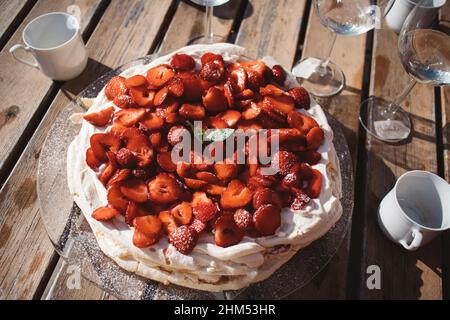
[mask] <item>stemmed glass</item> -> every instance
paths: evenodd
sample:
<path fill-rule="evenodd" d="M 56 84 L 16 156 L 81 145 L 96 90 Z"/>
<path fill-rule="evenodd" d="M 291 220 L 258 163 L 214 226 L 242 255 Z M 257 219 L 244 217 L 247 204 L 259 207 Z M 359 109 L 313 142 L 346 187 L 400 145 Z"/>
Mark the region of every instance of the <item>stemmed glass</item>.
<path fill-rule="evenodd" d="M 223 37 L 213 33 L 213 10 L 215 6 L 219 6 L 225 4 L 231 0 L 190 0 L 199 5 L 205 6 L 206 10 L 205 19 L 205 34 L 194 38 L 189 41 L 188 45 L 197 44 L 210 44 L 223 41 Z"/>
<path fill-rule="evenodd" d="M 400 105 L 409 94 L 417 83 L 430 84 L 436 86 L 450 85 L 450 35 L 438 29 L 439 25 L 435 23 L 440 8 L 445 4 L 445 0 L 421 0 L 408 16 L 399 35 L 398 46 L 402 64 L 407 73 L 412 77 L 408 85 L 399 96 L 392 101 L 387 101 L 378 97 L 371 97 L 361 104 L 361 108 L 366 117 L 360 117 L 361 124 L 369 133 L 380 140 L 393 143 L 401 141 L 409 137 L 411 130 L 411 121 L 408 113 L 402 109 Z"/>
<path fill-rule="evenodd" d="M 344 74 L 340 68 L 330 60 L 331 54 L 335 44 L 337 35 L 357 35 L 365 33 L 374 28 L 380 20 L 380 11 L 378 7 L 372 4 L 373 0 L 314 0 L 313 5 L 322 25 L 333 32 L 333 37 L 328 45 L 327 55 L 325 59 L 320 59 L 312 57 L 305 58 L 297 63 L 292 70 L 293 73 L 307 90 L 314 95 L 320 97 L 329 97 L 337 94 L 345 87 L 345 78 Z"/>

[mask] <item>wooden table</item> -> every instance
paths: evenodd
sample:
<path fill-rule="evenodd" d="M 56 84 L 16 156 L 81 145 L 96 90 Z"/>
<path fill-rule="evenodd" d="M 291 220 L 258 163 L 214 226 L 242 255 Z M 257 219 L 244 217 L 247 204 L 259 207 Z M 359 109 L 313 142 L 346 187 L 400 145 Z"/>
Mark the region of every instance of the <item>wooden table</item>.
<path fill-rule="evenodd" d="M 54 251 L 41 222 L 36 187 L 36 171 L 42 144 L 57 114 L 77 93 L 103 73 L 128 61 L 154 52 L 165 53 L 185 45 L 189 39 L 202 32 L 204 11 L 186 1 L 149 0 L 0 0 L 0 232 L 0 299 L 115 299 L 84 279 L 80 289 L 69 289 L 66 284 L 69 273 L 65 264 Z M 450 89 L 438 89 L 422 85 L 417 86 L 404 104 L 412 116 L 414 131 L 411 139 L 405 144 L 389 145 L 367 137 L 358 122 L 360 101 L 373 93 L 390 99 L 401 91 L 409 79 L 400 64 L 396 48 L 397 36 L 389 30 L 379 30 L 368 34 L 355 37 L 339 37 L 331 59 L 344 70 L 348 86 L 339 96 L 320 102 L 325 109 L 341 122 L 351 150 L 355 172 L 356 200 L 352 226 L 338 253 L 324 270 L 309 285 L 288 297 L 294 299 L 441 299 L 450 297 L 450 238 L 448 233 L 417 252 L 407 252 L 389 241 L 383 236 L 376 222 L 376 210 L 380 200 L 392 187 L 396 178 L 407 170 L 420 169 L 436 172 L 450 181 L 449 127 L 450 107 Z M 331 35 L 319 22 L 311 7 L 311 0 L 232 0 L 229 4 L 216 9 L 214 23 L 216 32 L 226 36 L 228 41 L 247 47 L 251 56 L 272 55 L 287 68 L 291 68 L 295 61 L 303 56 L 323 56 Z M 27 23 L 38 15 L 53 11 L 65 11 L 69 5 L 77 5 L 81 9 L 83 34 L 90 56 L 88 67 L 79 78 L 64 83 L 51 81 L 36 70 L 16 62 L 8 52 L 12 45 L 21 41 L 21 33 Z M 369 290 L 366 285 L 367 267 L 378 264 L 381 271 L 381 290 Z M 450 10 L 448 5 L 441 15 L 442 27 L 450 27 Z"/>

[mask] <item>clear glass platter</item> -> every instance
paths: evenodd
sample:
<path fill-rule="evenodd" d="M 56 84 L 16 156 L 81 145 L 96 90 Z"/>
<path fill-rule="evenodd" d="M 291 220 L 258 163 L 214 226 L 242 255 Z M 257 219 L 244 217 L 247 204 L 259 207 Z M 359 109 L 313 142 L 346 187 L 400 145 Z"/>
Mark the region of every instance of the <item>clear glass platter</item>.
<path fill-rule="evenodd" d="M 328 114 L 328 121 L 335 133 L 334 144 L 339 158 L 342 181 L 343 198 L 341 200 L 343 208 L 343 215 L 337 223 L 326 235 L 300 251 L 289 261 L 274 273 L 269 279 L 240 290 L 213 293 L 171 285 L 167 286 L 135 275 L 122 269 L 101 251 L 93 233 L 80 210 L 73 201 L 67 185 L 66 165 L 66 156 L 68 147 L 78 133 L 81 126 L 72 123 L 69 118 L 73 113 L 84 113 L 86 109 L 82 102 L 82 98 L 95 98 L 110 78 L 133 66 L 147 64 L 158 56 L 152 55 L 136 60 L 106 74 L 87 87 L 79 96 L 60 111 L 46 139 L 40 155 L 38 173 L 38 194 L 41 210 L 41 216 L 49 237 L 58 253 L 69 265 L 79 267 L 81 275 L 107 292 L 121 299 L 137 299 L 141 300 L 168 299 L 281 299 L 309 283 L 328 263 L 336 253 L 346 234 L 351 220 L 354 202 L 353 197 L 353 171 L 352 160 L 340 123 Z"/>

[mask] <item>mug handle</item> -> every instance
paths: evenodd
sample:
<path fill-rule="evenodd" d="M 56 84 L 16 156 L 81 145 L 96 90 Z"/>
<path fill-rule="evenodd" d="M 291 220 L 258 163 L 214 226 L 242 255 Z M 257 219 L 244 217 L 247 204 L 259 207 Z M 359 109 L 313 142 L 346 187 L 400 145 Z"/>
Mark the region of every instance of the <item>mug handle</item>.
<path fill-rule="evenodd" d="M 17 44 L 12 47 L 11 47 L 9 51 L 17 61 L 18 61 L 34 68 L 39 69 L 39 65 L 37 63 L 35 59 L 34 58 L 35 62 L 34 63 L 23 59 L 17 56 L 16 57 L 15 51 L 19 50 L 17 49 L 22 49 L 26 51 L 26 52 L 30 52 L 32 50 L 27 46 L 25 46 L 21 44 Z"/>
<path fill-rule="evenodd" d="M 421 232 L 417 229 L 414 229 L 411 231 L 413 239 L 411 243 L 409 244 L 407 244 L 406 240 L 402 239 L 401 241 L 400 239 L 400 244 L 406 249 L 410 251 L 412 251 L 417 250 L 420 246 L 422 242 L 423 236 Z"/>

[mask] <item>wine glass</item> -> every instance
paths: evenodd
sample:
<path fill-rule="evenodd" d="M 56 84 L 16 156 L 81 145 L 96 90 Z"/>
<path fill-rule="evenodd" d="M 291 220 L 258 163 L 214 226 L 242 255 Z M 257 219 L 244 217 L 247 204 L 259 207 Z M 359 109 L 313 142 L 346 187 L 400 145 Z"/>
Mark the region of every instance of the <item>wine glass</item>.
<path fill-rule="evenodd" d="M 330 60 L 331 54 L 335 44 L 337 35 L 357 35 L 365 33 L 374 28 L 380 20 L 380 11 L 378 6 L 372 4 L 372 0 L 314 0 L 314 8 L 319 17 L 321 24 L 333 32 L 333 36 L 328 46 L 326 58 L 320 59 L 313 57 L 306 58 L 298 62 L 294 67 L 292 72 L 298 79 L 301 84 L 312 94 L 319 97 L 329 97 L 338 94 L 345 86 L 345 78 L 344 74 L 340 68 Z"/>
<path fill-rule="evenodd" d="M 417 83 L 430 84 L 436 86 L 450 85 L 450 35 L 439 29 L 435 22 L 440 8 L 445 4 L 447 0 L 421 0 L 415 7 L 408 16 L 399 35 L 398 46 L 402 64 L 407 73 L 412 77 L 408 85 L 399 96 L 392 101 L 387 101 L 378 97 L 371 97 L 361 104 L 361 108 L 366 117 L 360 117 L 360 121 L 365 130 L 375 137 L 383 141 L 393 143 L 402 141 L 409 137 L 411 130 L 411 121 L 408 113 L 402 109 L 400 105 L 409 94 Z"/>
<path fill-rule="evenodd" d="M 196 44 L 210 44 L 223 41 L 223 36 L 215 35 L 213 32 L 213 7 L 218 6 L 225 4 L 231 0 L 190 0 L 199 5 L 205 6 L 206 10 L 205 19 L 205 31 L 206 31 L 204 35 L 198 36 L 192 39 L 188 43 L 189 45 Z"/>

